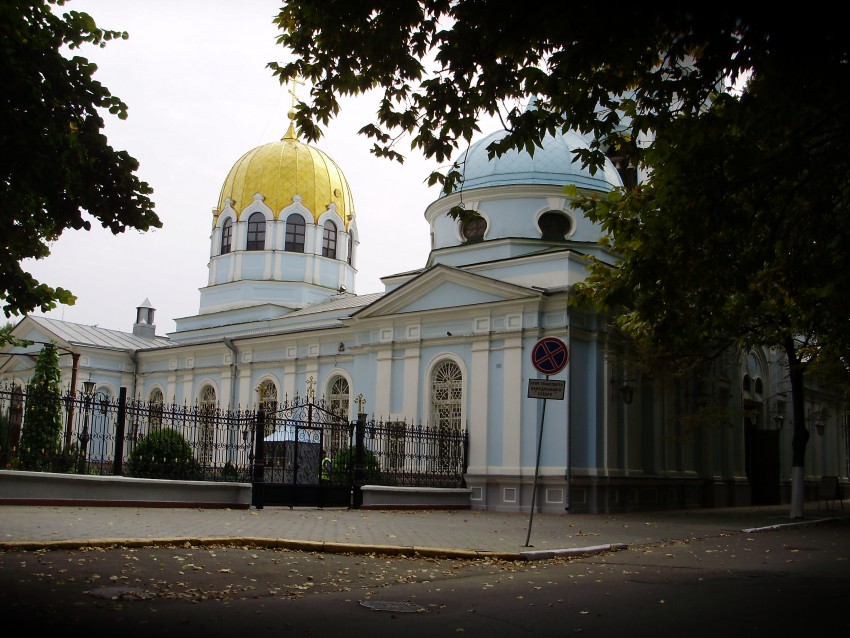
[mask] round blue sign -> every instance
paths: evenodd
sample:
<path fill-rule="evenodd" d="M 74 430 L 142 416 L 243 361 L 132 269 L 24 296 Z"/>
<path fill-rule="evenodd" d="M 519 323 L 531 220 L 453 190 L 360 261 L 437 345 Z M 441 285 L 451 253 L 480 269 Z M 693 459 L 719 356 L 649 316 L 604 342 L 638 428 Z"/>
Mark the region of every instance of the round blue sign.
<path fill-rule="evenodd" d="M 566 344 L 558 338 L 552 337 L 544 337 L 537 342 L 532 351 L 532 363 L 539 372 L 549 375 L 558 373 L 567 365 L 569 358 L 568 350 Z"/>

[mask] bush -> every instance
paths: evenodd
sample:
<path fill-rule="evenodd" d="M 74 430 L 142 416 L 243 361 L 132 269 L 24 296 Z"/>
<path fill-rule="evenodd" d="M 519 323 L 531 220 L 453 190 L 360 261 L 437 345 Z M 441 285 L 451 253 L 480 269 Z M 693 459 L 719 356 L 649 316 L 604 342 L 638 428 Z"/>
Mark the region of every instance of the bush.
<path fill-rule="evenodd" d="M 238 481 L 238 472 L 235 466 L 232 461 L 228 460 L 223 467 L 221 473 L 221 478 L 226 481 Z"/>
<path fill-rule="evenodd" d="M 350 446 L 341 449 L 332 457 L 330 480 L 332 484 L 344 485 L 354 480 L 354 471 L 356 448 Z M 381 476 L 380 463 L 377 456 L 371 450 L 364 450 L 364 479 L 366 483 L 373 482 Z"/>
<path fill-rule="evenodd" d="M 128 465 L 128 471 L 131 476 L 137 477 L 171 479 L 192 479 L 198 477 L 198 465 L 193 456 L 192 448 L 186 440 L 179 432 L 169 429 L 159 429 L 151 432 L 139 440 L 130 454 Z"/>

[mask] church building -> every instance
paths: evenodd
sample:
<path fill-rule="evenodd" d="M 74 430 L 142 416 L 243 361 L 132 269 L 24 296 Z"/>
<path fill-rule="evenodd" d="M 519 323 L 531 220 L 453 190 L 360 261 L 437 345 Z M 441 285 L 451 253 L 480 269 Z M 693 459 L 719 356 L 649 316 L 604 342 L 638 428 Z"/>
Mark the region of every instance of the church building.
<path fill-rule="evenodd" d="M 506 131 L 498 131 L 472 145 L 458 160 L 464 176 L 454 193 L 442 195 L 423 212 L 430 228 L 431 250 L 420 270 L 385 275 L 383 293 L 355 294 L 359 243 L 358 214 L 344 171 L 326 153 L 299 140 L 291 124 L 282 139 L 256 147 L 237 159 L 226 176 L 210 217 L 208 281 L 200 291 L 198 314 L 175 319 L 176 330 L 166 336 L 156 335 L 154 291 L 136 309 L 131 331 L 123 332 L 32 315 L 20 320 L 12 335 L 39 343 L 54 342 L 73 357 L 61 357 L 64 386 L 92 380 L 98 391 L 115 398 L 123 387 L 128 395 L 145 401 L 252 409 L 262 402 L 312 394 L 325 398 L 352 418 L 361 411 L 384 420 L 435 425 L 469 432 L 466 481 L 472 509 L 527 512 L 533 497 L 539 511 L 554 513 L 619 511 L 640 508 L 741 505 L 790 502 L 791 461 L 790 390 L 782 358 L 769 349 L 729 355 L 698 380 L 643 379 L 629 364 L 627 346 L 612 335 L 605 317 L 568 306 L 571 286 L 586 277 L 589 255 L 615 265 L 617 259 L 598 241 L 603 229 L 583 216 L 564 191 L 571 184 L 582 193 L 604 193 L 624 183 L 613 162 L 593 174 L 574 160 L 573 150 L 588 144 L 579 133 L 549 136 L 533 155 L 515 150 L 490 160 L 486 147 Z M 847 477 L 847 433 L 844 403 L 816 388 L 807 388 L 813 435 L 807 448 L 807 479 L 829 474 Z M 542 372 L 534 358 L 535 345 L 549 337 L 565 343 L 569 362 L 551 375 Z M 0 352 L 0 380 L 25 385 L 35 369 L 31 358 L 1 354 L 22 349 L 7 347 Z M 564 380 L 564 398 L 541 398 L 530 391 L 530 380 Z M 458 205 L 476 214 L 459 222 L 447 213 Z"/>

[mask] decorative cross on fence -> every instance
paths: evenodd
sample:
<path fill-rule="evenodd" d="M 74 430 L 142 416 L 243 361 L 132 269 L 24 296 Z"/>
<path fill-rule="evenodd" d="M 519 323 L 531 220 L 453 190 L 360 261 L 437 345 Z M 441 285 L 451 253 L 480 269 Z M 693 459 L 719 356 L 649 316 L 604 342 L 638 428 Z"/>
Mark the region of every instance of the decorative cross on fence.
<path fill-rule="evenodd" d="M 363 413 L 363 407 L 366 403 L 366 401 L 361 392 L 355 399 L 355 402 L 358 406 L 358 413 Z"/>
<path fill-rule="evenodd" d="M 308 401 L 313 401 L 315 394 L 315 388 L 316 382 L 311 375 L 306 382 L 307 388 L 307 395 Z"/>

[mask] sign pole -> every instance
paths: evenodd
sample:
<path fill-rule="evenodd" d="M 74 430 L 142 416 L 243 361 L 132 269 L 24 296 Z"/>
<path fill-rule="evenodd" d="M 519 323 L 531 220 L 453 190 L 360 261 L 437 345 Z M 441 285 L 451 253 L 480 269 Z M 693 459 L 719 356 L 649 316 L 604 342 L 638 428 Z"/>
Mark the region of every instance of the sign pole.
<path fill-rule="evenodd" d="M 537 448 L 536 463 L 529 520 L 526 542 L 524 547 L 531 547 L 529 543 L 535 506 L 536 496 L 538 481 L 543 429 L 546 407 L 546 400 L 544 397 L 542 407 Z M 550 375 L 546 375 L 547 381 Z"/>
<path fill-rule="evenodd" d="M 534 345 L 531 356 L 532 364 L 537 371 L 545 375 L 545 380 L 529 380 L 528 398 L 539 398 L 543 400 L 538 436 L 535 470 L 527 535 L 525 547 L 532 547 L 529 543 L 537 494 L 544 422 L 546 409 L 546 402 L 548 398 L 564 400 L 565 381 L 549 381 L 549 375 L 558 373 L 565 368 L 569 360 L 569 352 L 565 343 L 556 337 L 543 337 Z"/>

